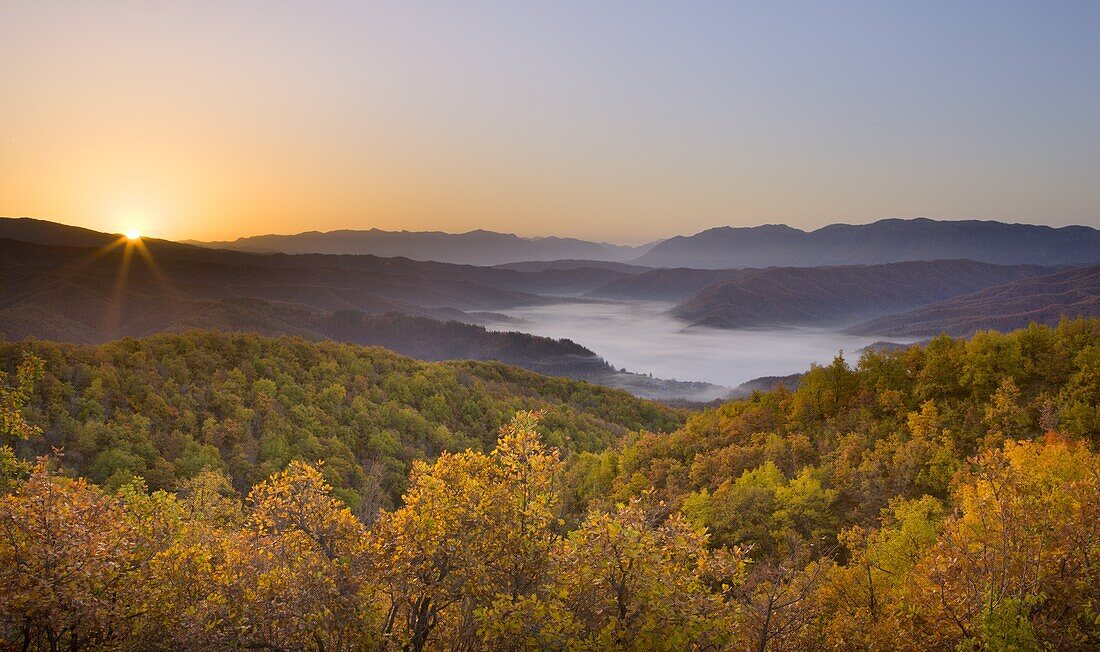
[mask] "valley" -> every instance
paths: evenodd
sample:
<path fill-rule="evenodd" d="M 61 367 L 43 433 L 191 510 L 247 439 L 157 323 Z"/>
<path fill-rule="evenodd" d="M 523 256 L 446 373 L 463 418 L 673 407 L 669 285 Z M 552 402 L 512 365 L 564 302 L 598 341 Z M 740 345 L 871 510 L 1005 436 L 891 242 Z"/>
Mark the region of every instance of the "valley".
<path fill-rule="evenodd" d="M 346 2 L 0 0 L 0 652 L 1100 652 L 1100 73 L 1100 2 Z"/>
<path fill-rule="evenodd" d="M 1094 268 L 972 262 L 968 260 L 923 260 L 867 265 L 726 269 L 652 268 L 615 261 L 587 259 L 535 260 L 481 266 L 367 254 L 263 253 L 148 239 L 133 243 L 114 235 L 38 220 L 0 218 L 0 331 L 10 339 L 33 337 L 84 344 L 203 328 L 377 345 L 425 361 L 469 359 L 501 361 L 541 373 L 594 382 L 656 400 L 704 404 L 736 394 L 741 384 L 759 378 L 797 374 L 813 364 L 827 364 L 841 352 L 854 360 L 866 346 L 886 339 L 900 346 L 942 333 L 968 334 L 981 327 L 1020 328 L 1032 320 L 1053 325 L 1063 316 L 1100 315 L 1100 292 Z M 410 233 L 395 239 L 376 234 L 364 241 L 425 245 L 425 238 Z M 1003 258 L 1022 257 L 1012 246 L 1020 230 L 1008 227 Z M 505 238 L 516 250 L 504 259 L 528 252 L 529 242 Z M 446 247 L 449 234 L 433 234 L 426 243 Z M 288 239 L 298 248 L 316 240 Z M 919 221 L 904 228 L 929 228 Z"/>
<path fill-rule="evenodd" d="M 788 327 L 725 329 L 690 327 L 669 314 L 673 303 L 634 301 L 630 302 L 596 302 L 517 307 L 503 310 L 511 319 L 498 325 L 488 321 L 487 327 L 521 331 L 549 338 L 569 338 L 601 355 L 613 367 L 649 373 L 661 378 L 701 381 L 717 386 L 688 397 L 707 402 L 745 382 L 764 376 L 785 375 L 803 371 L 813 363 L 828 364 L 842 350 L 849 359 L 857 359 L 861 349 L 880 338 L 871 336 L 846 334 L 834 328 Z M 899 338 L 900 342 L 917 341 L 911 338 Z"/>

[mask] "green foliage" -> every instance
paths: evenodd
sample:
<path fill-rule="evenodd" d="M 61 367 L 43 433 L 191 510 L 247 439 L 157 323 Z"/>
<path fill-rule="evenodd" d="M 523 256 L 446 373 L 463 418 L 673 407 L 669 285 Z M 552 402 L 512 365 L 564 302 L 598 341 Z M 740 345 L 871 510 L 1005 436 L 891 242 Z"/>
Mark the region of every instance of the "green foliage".
<path fill-rule="evenodd" d="M 867 351 L 852 368 L 839 356 L 829 366 L 812 368 L 794 393 L 781 389 L 727 404 L 692 417 L 684 428 L 669 435 L 641 435 L 628 440 L 618 450 L 606 453 L 602 468 L 618 468 L 614 479 L 598 478 L 612 500 L 626 500 L 653 487 L 669 503 L 681 507 L 693 522 L 711 528 L 713 545 L 752 544 L 754 559 L 775 557 L 791 534 L 826 551 L 836 546 L 838 532 L 853 526 L 873 527 L 883 509 L 896 499 L 916 499 L 927 495 L 946 500 L 952 479 L 970 456 L 1009 440 L 1034 438 L 1053 428 L 1071 437 L 1100 444 L 1100 422 L 1095 419 L 1100 390 L 1100 320 L 1065 321 L 1056 328 L 1038 326 L 1008 334 L 985 332 L 967 342 L 940 336 L 926 346 L 886 352 Z M 581 484 L 585 504 L 598 500 Z"/>
<path fill-rule="evenodd" d="M 810 371 L 798 391 L 779 389 L 696 414 L 674 432 L 653 432 L 676 421 L 678 413 L 581 383 L 541 378 L 501 365 L 416 363 L 378 350 L 284 339 L 194 334 L 88 348 L 33 344 L 45 371 L 9 414 L 42 430 L 0 451 L 0 630 L 8 646 L 27 649 L 538 650 L 1071 650 L 1100 648 L 1100 484 L 1096 400 L 1100 395 L 1100 321 L 1067 322 L 963 342 L 944 337 L 903 351 L 864 354 L 854 368 L 841 359 Z M 28 464 L 26 452 L 65 443 L 64 472 L 45 459 Z M 22 350 L 1 348 L 9 369 L 20 365 Z M 516 402 L 543 406 L 546 412 L 507 411 Z"/>
<path fill-rule="evenodd" d="M 15 372 L 15 384 L 8 386 L 9 372 L 0 371 L 0 437 L 10 440 L 26 439 L 39 434 L 39 430 L 24 419 L 21 411 L 31 396 L 32 390 L 42 373 L 43 361 L 38 357 L 27 352 Z"/>
<path fill-rule="evenodd" d="M 414 459 L 433 459 L 445 451 L 491 449 L 493 433 L 518 409 L 543 409 L 547 441 L 565 451 L 600 451 L 631 430 L 668 431 L 682 424 L 681 412 L 584 382 L 544 377 L 503 364 L 467 362 L 421 363 L 380 349 L 298 339 L 198 332 L 136 340 L 127 339 L 93 347 L 34 341 L 0 345 L 0 368 L 17 368 L 15 388 L 0 383 L 5 433 L 19 436 L 19 454 L 30 458 L 63 446 L 66 466 L 112 489 L 142 477 L 152 489 L 172 488 L 206 470 L 227 472 L 241 492 L 296 460 L 325 460 L 327 480 L 354 509 L 396 504 L 406 487 L 406 476 Z M 13 416 L 23 405 L 28 425 Z"/>
<path fill-rule="evenodd" d="M 1034 598 L 1022 599 L 1010 598 L 988 608 L 983 615 L 981 623 L 981 638 L 986 649 L 1002 652 L 1031 652 L 1043 649 L 1036 636 L 1030 617 L 1031 609 L 1040 601 Z"/>

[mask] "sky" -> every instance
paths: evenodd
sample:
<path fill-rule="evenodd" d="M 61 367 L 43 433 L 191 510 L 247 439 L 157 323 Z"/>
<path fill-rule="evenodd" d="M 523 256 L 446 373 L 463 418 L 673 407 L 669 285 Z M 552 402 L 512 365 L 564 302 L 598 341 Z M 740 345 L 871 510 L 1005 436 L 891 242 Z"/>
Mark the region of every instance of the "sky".
<path fill-rule="evenodd" d="M 464 231 L 481 228 L 535 236 L 556 234 L 630 244 L 725 225 L 783 223 L 809 230 L 833 222 L 861 223 L 892 216 L 1100 225 L 1100 2 L 890 2 L 461 2 L 103 1 L 0 0 L 0 215 L 36 217 L 116 232 L 131 230 L 174 239 L 230 239 L 245 235 L 353 228 Z"/>

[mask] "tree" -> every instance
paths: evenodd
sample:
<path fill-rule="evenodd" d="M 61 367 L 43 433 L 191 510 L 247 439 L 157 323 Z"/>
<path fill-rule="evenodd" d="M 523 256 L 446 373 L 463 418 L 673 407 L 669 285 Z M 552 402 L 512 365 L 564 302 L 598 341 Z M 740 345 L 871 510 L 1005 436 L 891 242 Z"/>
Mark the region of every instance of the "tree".
<path fill-rule="evenodd" d="M 284 471 L 255 487 L 247 498 L 251 508 L 249 526 L 229 542 L 219 580 L 223 594 L 220 605 L 226 621 L 232 624 L 236 640 L 244 646 L 275 650 L 288 649 L 309 649 L 325 652 L 361 649 L 377 642 L 378 614 L 363 562 L 364 529 L 345 505 L 336 498 L 316 467 L 300 462 L 292 462 Z"/>
<path fill-rule="evenodd" d="M 909 585 L 914 567 L 936 542 L 944 519 L 944 505 L 931 495 L 912 500 L 896 499 L 883 511 L 880 528 L 868 531 L 858 525 L 841 532 L 840 540 L 847 550 L 847 563 L 842 565 L 828 560 L 815 600 L 820 613 L 815 625 L 818 630 L 814 635 L 819 647 L 838 650 L 858 649 L 875 650 L 922 650 L 931 644 L 923 614 L 909 608 Z"/>
<path fill-rule="evenodd" d="M 715 544 L 752 546 L 754 556 L 758 559 L 771 555 L 793 536 L 820 543 L 835 536 L 836 528 L 833 506 L 838 492 L 824 487 L 813 467 L 804 467 L 797 477 L 788 481 L 774 463 L 770 461 L 754 469 L 745 472 L 734 481 L 723 482 L 712 494 L 704 490 L 691 495 L 684 502 L 683 510 L 696 525 L 707 527 L 713 534 Z"/>
<path fill-rule="evenodd" d="M 989 403 L 986 407 L 984 421 L 989 430 L 985 442 L 985 447 L 990 448 L 998 447 L 1009 439 L 1017 439 L 1026 436 L 1032 429 L 1031 419 L 1024 408 L 1019 403 L 1021 393 L 1011 376 L 1005 376 L 992 396 Z"/>
<path fill-rule="evenodd" d="M 443 455 L 432 465 L 416 462 L 401 509 L 381 515 L 370 538 L 371 557 L 390 604 L 383 630 L 388 646 L 411 650 L 423 650 L 431 637 L 441 639 L 447 647 L 464 649 L 475 645 L 482 612 L 500 598 L 512 603 L 531 593 L 542 581 L 559 518 L 560 502 L 559 480 L 560 464 L 556 453 L 543 447 L 535 430 L 541 413 L 521 412 L 501 432 L 497 448 L 489 455 L 473 452 Z"/>
<path fill-rule="evenodd" d="M 933 603 L 926 606 L 936 617 L 934 627 L 958 642 L 992 647 L 998 642 L 1030 640 L 1059 649 L 1079 649 L 1100 645 L 1100 623 L 1095 610 L 1100 598 L 1100 458 L 1083 445 L 1052 436 L 1042 442 L 1007 442 L 1002 450 L 990 450 L 973 459 L 955 494 L 959 512 L 947 521 L 938 543 L 914 569 L 912 586 L 924 586 Z"/>
<path fill-rule="evenodd" d="M 124 518 L 134 537 L 130 594 L 137 613 L 127 639 L 127 648 L 144 650 L 171 650 L 224 645 L 229 638 L 223 628 L 215 626 L 218 621 L 211 606 L 219 603 L 217 559 L 223 558 L 226 536 L 195 517 L 183 500 L 166 491 L 146 492 L 143 481 L 138 480 L 121 488 L 118 493 L 124 508 Z"/>
<path fill-rule="evenodd" d="M 743 584 L 736 593 L 744 614 L 738 623 L 737 634 L 738 648 L 762 652 L 779 649 L 804 649 L 799 639 L 817 614 L 817 606 L 813 598 L 822 577 L 825 563 L 811 561 L 822 552 L 813 550 L 815 546 L 793 535 L 781 544 L 782 556 L 774 556 L 752 565 Z"/>
<path fill-rule="evenodd" d="M 0 370 L 0 435 L 10 440 L 27 439 L 39 433 L 41 429 L 28 423 L 21 412 L 30 398 L 35 384 L 42 375 L 44 366 L 42 359 L 30 353 L 25 353 L 23 361 L 18 367 L 15 374 L 15 384 L 10 386 L 7 381 L 9 374 Z"/>
<path fill-rule="evenodd" d="M 13 494 L 0 496 L 0 587 L 0 617 L 7 642 L 16 647 L 73 651 L 112 644 L 125 638 L 137 609 L 128 601 L 135 539 L 119 501 L 83 480 L 57 477 L 44 457 L 36 463 L 27 481 Z"/>
<path fill-rule="evenodd" d="M 230 478 L 223 473 L 214 471 L 204 471 L 193 477 L 182 482 L 178 493 L 184 510 L 189 520 L 204 523 L 215 529 L 230 530 L 240 528 L 244 523 L 244 515 L 241 497 L 232 485 Z"/>
<path fill-rule="evenodd" d="M 728 642 L 733 608 L 727 597 L 741 579 L 745 563 L 742 550 L 709 550 L 704 530 L 692 527 L 680 514 L 670 514 L 668 506 L 648 494 L 610 512 L 595 511 L 555 549 L 551 577 L 540 593 L 516 604 L 497 604 L 491 619 L 487 618 L 483 636 L 504 648 L 604 650 L 652 650 L 719 649 Z"/>

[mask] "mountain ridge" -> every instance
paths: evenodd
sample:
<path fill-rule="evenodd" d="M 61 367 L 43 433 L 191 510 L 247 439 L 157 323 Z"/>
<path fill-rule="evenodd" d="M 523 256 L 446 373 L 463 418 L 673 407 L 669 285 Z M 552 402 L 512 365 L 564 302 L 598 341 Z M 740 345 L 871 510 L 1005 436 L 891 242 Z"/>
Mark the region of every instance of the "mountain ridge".
<path fill-rule="evenodd" d="M 614 387 L 627 387 L 636 395 L 660 399 L 700 395 L 711 399 L 726 390 L 715 385 L 658 379 L 614 369 L 593 352 L 566 340 L 554 340 L 524 333 L 490 331 L 473 323 L 484 319 L 475 311 L 520 305 L 537 305 L 563 300 L 530 292 L 577 292 L 624 274 L 611 269 L 575 268 L 524 272 L 513 270 L 362 256 L 259 254 L 212 250 L 151 239 L 135 249 L 40 244 L 0 238 L 0 330 L 13 339 L 32 337 L 87 344 L 200 328 L 232 332 L 254 332 L 270 336 L 293 335 L 381 346 L 424 360 L 462 359 L 497 360 L 549 375 L 583 379 Z M 64 240 L 75 233 L 79 242 L 119 243 L 117 236 L 50 226 L 53 240 Z"/>
<path fill-rule="evenodd" d="M 900 312 L 1010 281 L 1057 272 L 1056 268 L 1028 265 L 1003 266 L 964 260 L 942 261 L 912 261 L 879 265 L 860 265 L 805 268 L 799 267 L 779 267 L 747 271 L 737 277 L 712 284 L 672 308 L 671 314 L 694 325 L 724 328 L 748 328 L 778 326 L 833 326 Z"/>
<path fill-rule="evenodd" d="M 955 336 L 968 336 L 978 331 L 991 329 L 1005 331 L 1026 327 L 1033 322 L 1052 325 L 1064 318 L 1100 316 L 1100 265 L 1062 271 L 1054 274 L 1023 279 L 991 287 L 899 314 L 885 316 L 858 324 L 848 329 L 851 334 L 871 334 L 888 336 L 925 337 L 945 333 Z"/>
<path fill-rule="evenodd" d="M 484 265 L 497 265 L 533 261 L 548 261 L 564 259 L 587 259 L 597 261 L 623 262 L 646 252 L 654 243 L 633 246 L 583 240 L 578 238 L 553 236 L 527 237 L 481 229 L 457 233 L 438 231 L 390 231 L 373 228 L 369 229 L 342 229 L 330 231 L 307 231 L 294 234 L 269 234 L 242 237 L 231 241 L 208 241 L 188 240 L 183 242 L 199 246 L 257 252 L 352 254 L 371 254 L 386 257 L 406 257 L 415 260 Z"/>
<path fill-rule="evenodd" d="M 948 220 L 887 218 L 867 224 L 830 224 L 808 232 L 784 225 L 767 225 L 755 227 L 715 227 L 690 236 L 679 236 L 660 242 L 646 253 L 628 262 L 651 267 L 687 267 L 716 269 L 779 266 L 812 267 L 834 265 L 881 264 L 914 260 L 965 259 L 998 264 L 1090 264 L 1100 262 L 1100 231 L 1084 226 L 1053 227 L 1044 225 L 1014 224 L 990 220 Z"/>

